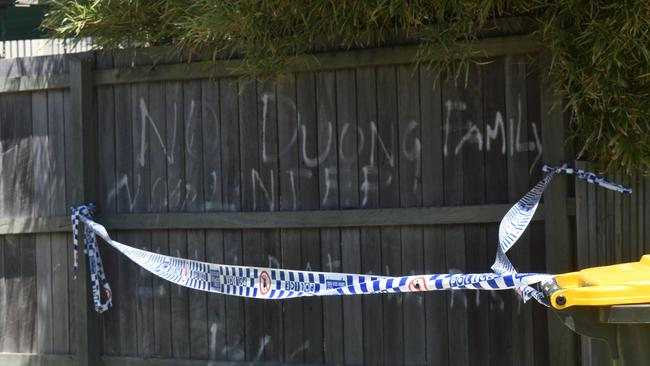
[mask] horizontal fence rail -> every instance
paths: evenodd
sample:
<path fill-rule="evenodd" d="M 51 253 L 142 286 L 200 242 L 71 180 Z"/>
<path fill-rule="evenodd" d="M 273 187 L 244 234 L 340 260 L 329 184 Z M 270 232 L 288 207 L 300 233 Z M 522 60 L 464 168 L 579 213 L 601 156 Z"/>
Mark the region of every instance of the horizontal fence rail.
<path fill-rule="evenodd" d="M 241 60 L 223 60 L 211 62 L 197 62 L 189 64 L 178 64 L 126 67 L 94 71 L 92 83 L 96 85 L 108 85 L 149 82 L 241 76 Z M 352 68 L 404 64 L 412 63 L 418 51 L 417 46 L 399 46 L 382 48 L 344 51 L 294 57 L 292 61 L 293 66 L 292 71 L 313 71 L 325 69 L 331 70 Z M 477 43 L 459 44 L 459 49 L 475 51 L 482 57 L 540 52 L 541 48 L 538 36 L 523 35 L 484 39 Z M 55 74 L 44 76 L 26 76 L 7 78 L 0 78 L 0 93 L 63 89 L 70 87 L 69 74 Z"/>
<path fill-rule="evenodd" d="M 507 204 L 494 205 L 454 206 L 412 208 L 364 209 L 312 211 L 239 212 L 193 213 L 129 214 L 98 216 L 96 220 L 110 230 L 220 229 L 269 229 L 357 227 L 420 225 L 443 225 L 493 223 L 500 222 L 511 205 Z M 71 232 L 70 216 L 57 216 L 55 217 L 27 218 L 11 218 L 0 219 L 0 235 L 57 232 Z M 541 203 L 533 219 L 538 221 L 543 219 L 544 207 Z M 575 199 L 569 199 L 569 215 L 575 215 Z"/>

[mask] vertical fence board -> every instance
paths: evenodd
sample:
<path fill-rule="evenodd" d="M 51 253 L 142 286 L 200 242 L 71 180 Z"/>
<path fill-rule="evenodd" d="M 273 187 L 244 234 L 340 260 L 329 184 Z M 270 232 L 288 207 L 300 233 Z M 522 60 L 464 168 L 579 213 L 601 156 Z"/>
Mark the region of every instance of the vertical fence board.
<path fill-rule="evenodd" d="M 400 155 L 399 164 L 399 185 L 400 207 L 417 207 L 422 205 L 421 126 L 421 121 L 419 99 L 419 71 L 412 65 L 397 66 L 398 134 L 398 151 Z M 404 364 L 422 364 L 426 362 L 425 336 L 424 309 L 424 294 L 412 293 L 403 294 L 403 310 L 404 334 L 409 336 L 404 337 Z M 405 226 L 400 229 L 401 240 L 402 274 L 418 274 L 423 272 L 423 258 L 422 227 Z"/>
<path fill-rule="evenodd" d="M 202 91 L 200 81 L 187 81 L 183 86 L 185 153 L 185 159 L 186 211 L 193 212 L 203 212 L 205 208 L 205 192 L 203 184 L 204 169 L 203 152 Z M 189 291 L 190 352 L 190 357 L 196 359 L 208 359 L 209 354 L 208 349 L 207 304 L 207 294 L 199 291 Z M 187 230 L 187 237 L 189 258 L 200 261 L 205 261 L 205 232 L 201 230 Z"/>
<path fill-rule="evenodd" d="M 505 132 L 507 122 L 504 118 L 505 112 L 505 67 L 503 58 L 498 58 L 493 62 L 481 68 L 481 76 L 483 91 L 483 113 L 486 123 L 493 121 L 490 128 L 497 134 L 494 138 L 486 137 L 485 156 L 485 168 L 486 172 L 485 187 L 486 202 L 493 203 L 509 203 L 507 166 L 508 154 L 508 136 Z M 496 291 L 489 294 L 488 308 L 489 332 L 489 364 L 493 365 L 512 364 L 512 348 L 510 344 L 512 336 L 512 320 L 511 316 L 512 302 L 516 300 L 510 291 Z M 493 262 L 492 249 L 498 245 L 498 224 L 489 224 L 486 229 L 486 238 L 488 246 L 488 257 L 484 267 L 489 268 Z"/>
<path fill-rule="evenodd" d="M 385 144 L 377 147 L 377 157 L 379 184 L 379 208 L 399 207 L 399 174 L 398 157 L 399 147 L 397 127 L 397 77 L 395 67 L 390 66 L 377 68 L 377 145 L 380 139 Z M 403 314 L 403 294 L 385 294 L 383 301 L 383 316 L 384 324 L 383 335 L 384 363 L 389 364 L 398 364 L 404 362 L 403 333 L 403 318 L 399 315 Z M 394 276 L 403 274 L 401 252 L 401 244 L 400 229 L 396 227 L 381 227 L 381 238 L 382 274 Z"/>
<path fill-rule="evenodd" d="M 23 280 L 20 276 L 20 271 L 21 261 L 19 237 L 15 235 L 5 236 L 4 251 L 4 275 L 6 296 L 2 305 L 3 313 L 3 321 L 5 334 L 1 342 L 3 352 L 20 352 L 19 348 L 20 340 L 20 324 L 28 319 L 21 319 L 23 314 L 16 301 L 19 297 L 20 290 L 23 285 Z M 28 314 L 25 318 L 29 318 Z"/>
<path fill-rule="evenodd" d="M 443 153 L 445 157 L 444 164 L 444 205 L 463 205 L 463 195 L 464 179 L 469 179 L 463 176 L 463 166 L 464 154 L 462 149 L 456 151 L 454 143 L 448 145 L 448 141 L 461 141 L 463 133 L 462 123 L 466 120 L 464 110 L 464 102 L 461 87 L 452 80 L 444 82 L 443 97 L 445 108 L 443 114 L 445 139 Z M 449 348 L 449 360 L 451 364 L 465 365 L 469 363 L 469 348 L 467 312 L 467 293 L 459 291 L 453 291 L 449 293 L 448 314 Z M 448 272 L 452 273 L 465 272 L 466 266 L 465 234 L 462 225 L 445 227 L 445 253 Z"/>
<path fill-rule="evenodd" d="M 259 143 L 257 123 L 257 84 L 253 82 L 241 82 L 239 86 L 239 137 L 241 180 L 241 209 L 245 211 L 253 211 L 262 210 L 260 199 L 262 197 L 261 190 L 254 186 L 260 181 L 255 178 L 261 177 L 258 157 Z M 260 300 L 254 299 L 244 299 L 245 323 L 245 348 L 246 360 L 257 361 L 263 360 L 264 353 L 263 314 L 264 309 Z M 247 266 L 263 266 L 262 256 L 263 250 L 261 239 L 261 230 L 243 230 L 242 235 L 243 264 Z"/>
<path fill-rule="evenodd" d="M 0 321 L 0 335 L 2 335 L 2 340 L 0 340 L 0 351 L 4 351 L 4 340 L 8 333 L 8 329 L 7 325 L 8 321 L 7 315 L 8 311 L 8 290 L 9 282 L 7 278 L 5 260 L 5 256 L 6 240 L 4 236 L 0 236 L 0 306 Z"/>
<path fill-rule="evenodd" d="M 52 277 L 53 295 L 52 312 L 54 316 L 52 324 L 53 342 L 53 352 L 64 354 L 70 352 L 69 305 L 68 289 L 69 287 L 69 269 L 72 263 L 69 263 L 70 249 L 70 236 L 65 234 L 56 233 L 52 235 Z"/>
<path fill-rule="evenodd" d="M 318 154 L 324 157 L 318 160 L 320 209 L 338 209 L 340 205 L 339 195 L 341 182 L 336 178 L 339 173 L 338 161 L 337 120 L 336 87 L 336 74 L 332 72 L 317 72 L 316 78 L 317 121 L 318 141 Z M 329 297 L 322 300 L 324 359 L 324 363 L 342 363 L 344 359 L 342 299 L 338 297 Z M 340 229 L 320 229 L 321 255 L 321 261 L 322 269 L 329 272 L 341 272 L 341 248 Z"/>
<path fill-rule="evenodd" d="M 221 117 L 221 146 L 223 177 L 222 178 L 224 207 L 230 211 L 237 211 L 241 209 L 241 182 L 239 134 L 238 103 L 238 85 L 236 79 L 222 79 L 220 83 Z M 226 299 L 226 311 L 228 315 L 226 319 L 226 353 L 228 360 L 239 361 L 245 359 L 245 315 L 243 309 L 244 302 L 241 298 L 230 297 Z M 237 230 L 226 230 L 224 234 L 224 259 L 226 264 L 242 264 L 242 233 Z"/>
<path fill-rule="evenodd" d="M 32 92 L 32 123 L 31 152 L 33 160 L 33 190 L 34 198 L 32 208 L 32 216 L 44 217 L 49 215 L 48 179 L 52 173 L 50 162 L 53 158 L 48 134 L 47 107 L 47 92 Z M 37 301 L 36 342 L 36 352 L 41 353 L 52 353 L 53 336 L 52 331 L 52 264 L 51 237 L 49 233 L 35 235 L 35 244 L 38 251 L 36 258 L 36 283 L 37 289 L 36 297 Z"/>
<path fill-rule="evenodd" d="M 97 90 L 98 110 L 97 110 L 99 142 L 98 147 L 99 158 L 102 163 L 99 167 L 99 192 L 98 211 L 105 215 L 117 213 L 117 186 L 115 153 L 116 155 L 116 134 L 114 86 L 99 86 Z M 110 282 L 112 292 L 115 296 L 112 309 L 101 317 L 104 338 L 102 354 L 109 355 L 120 355 L 120 331 L 119 314 L 121 310 L 120 302 L 117 298 L 119 291 L 119 253 L 100 240 L 99 247 L 102 253 L 106 275 Z M 112 55 L 104 53 L 98 56 L 96 63 L 96 68 L 109 68 L 113 66 L 113 59 Z"/>
<path fill-rule="evenodd" d="M 36 252 L 34 235 L 27 234 L 17 236 L 20 248 L 20 276 L 22 284 L 18 293 L 18 297 L 13 299 L 13 305 L 18 309 L 17 320 L 19 322 L 18 347 L 17 351 L 21 353 L 33 353 L 36 351 L 35 344 L 35 331 L 37 323 L 36 314 Z"/>
<path fill-rule="evenodd" d="M 422 155 L 422 207 L 442 206 L 444 198 L 443 181 L 443 158 L 442 110 L 440 81 L 435 79 L 439 76 L 424 67 L 420 67 L 420 102 Z M 447 308 L 448 294 L 441 292 L 430 292 L 424 294 L 424 308 L 426 339 L 426 359 L 429 364 L 437 362 L 444 364 L 448 363 L 448 353 L 449 349 L 447 319 Z M 439 226 L 428 226 L 423 228 L 423 250 L 424 262 L 423 273 L 445 273 L 447 269 L 445 261 L 444 228 Z"/>
<path fill-rule="evenodd" d="M 167 138 L 166 113 L 165 103 L 166 93 L 165 84 L 161 83 L 149 85 L 148 103 L 145 109 L 141 108 L 140 123 L 144 125 L 143 131 L 148 135 L 148 163 L 150 167 L 150 177 L 148 189 L 150 193 L 149 211 L 163 213 L 167 211 L 169 192 L 168 188 L 167 167 L 168 161 L 171 156 Z M 153 276 L 151 285 L 153 298 L 151 303 L 153 320 L 153 355 L 165 357 L 172 357 L 171 310 L 171 286 L 169 282 L 157 276 Z M 170 254 L 168 241 L 169 235 L 167 231 L 152 231 L 151 236 L 151 251 L 166 255 Z"/>
<path fill-rule="evenodd" d="M 637 256 L 641 256 L 647 253 L 645 246 L 645 241 L 650 239 L 650 237 L 645 235 L 645 227 L 644 220 L 646 214 L 650 215 L 650 212 L 644 209 L 646 199 L 649 199 L 648 192 L 644 186 L 644 182 L 646 181 L 646 177 L 638 173 L 636 182 L 637 208 L 638 213 L 636 227 L 637 227 L 638 237 Z"/>
<path fill-rule="evenodd" d="M 277 86 L 278 142 L 279 190 L 280 197 L 278 210 L 285 211 L 297 210 L 297 193 L 300 181 L 299 149 L 298 138 L 299 131 L 296 101 L 296 80 L 295 75 L 289 74 L 279 81 Z M 289 363 L 301 363 L 304 359 L 304 350 L 307 345 L 303 339 L 303 307 L 304 303 L 302 299 L 297 299 L 282 302 L 283 312 L 283 361 Z M 281 245 L 281 263 L 283 269 L 301 269 L 301 257 L 300 234 L 298 230 L 292 229 L 280 229 Z"/>
<path fill-rule="evenodd" d="M 96 149 L 98 138 L 97 131 L 96 106 L 92 86 L 92 58 L 87 54 L 82 54 L 70 59 L 70 90 L 64 94 L 64 108 L 66 197 L 66 205 L 73 205 L 87 201 L 97 201 L 97 166 L 98 162 Z M 81 365 L 88 364 L 93 364 L 98 362 L 101 337 L 94 336 L 98 331 L 98 322 L 97 315 L 93 310 L 93 305 L 88 293 L 90 288 L 86 258 L 82 256 L 77 273 L 78 277 L 71 289 L 71 312 L 76 315 L 71 318 L 73 334 L 71 348 L 76 352 L 76 362 Z"/>
<path fill-rule="evenodd" d="M 133 213 L 137 201 L 141 199 L 141 176 L 134 176 L 134 145 L 132 132 L 133 128 L 131 101 L 133 97 L 131 85 L 119 85 L 114 87 L 115 119 L 115 150 L 116 184 L 114 188 L 116 193 L 117 213 Z M 120 355 L 137 356 L 137 344 L 139 340 L 137 336 L 137 318 L 136 285 L 133 280 L 136 276 L 138 270 L 129 259 L 122 255 L 118 255 L 118 285 L 115 293 L 116 301 L 119 301 L 119 305 Z M 134 232 L 122 232 L 117 235 L 117 240 L 136 244 Z M 129 56 L 125 54 L 115 58 L 115 66 L 124 66 L 129 64 Z"/>
<path fill-rule="evenodd" d="M 540 72 L 539 65 L 530 59 L 526 59 L 526 97 L 525 102 L 527 113 L 529 135 L 528 133 L 529 149 L 528 156 L 529 172 L 528 183 L 529 189 L 541 179 L 544 173 L 541 171 L 543 148 L 541 141 L 541 130 L 540 83 Z M 548 365 L 548 344 L 546 311 L 545 307 L 531 306 L 533 321 L 533 337 L 534 359 L 535 365 Z M 529 233 L 531 260 L 530 271 L 539 273 L 544 272 L 546 267 L 544 227 L 542 222 L 532 223 Z M 534 142 L 537 148 L 531 149 L 530 142 Z"/>
<path fill-rule="evenodd" d="M 278 101 L 275 82 L 259 82 L 257 99 L 258 107 L 258 135 L 261 153 L 259 163 L 260 171 L 263 175 L 264 189 L 260 193 L 260 199 L 265 210 L 275 211 L 279 209 L 280 193 L 279 195 L 280 178 L 282 174 L 279 170 L 279 138 L 277 105 Z M 263 303 L 263 325 L 264 337 L 262 341 L 264 348 L 264 361 L 283 362 L 283 324 L 282 303 L 278 301 L 268 301 Z M 260 234 L 263 245 L 263 255 L 260 263 L 269 268 L 280 268 L 282 254 L 280 234 L 280 230 L 265 230 Z"/>
<path fill-rule="evenodd" d="M 205 201 L 206 211 L 222 210 L 222 168 L 220 156 L 221 142 L 219 85 L 217 81 L 208 80 L 202 82 L 201 97 L 203 137 L 203 161 Z M 208 353 L 209 360 L 226 360 L 225 348 L 226 342 L 226 317 L 224 296 L 208 293 L 207 304 Z M 205 234 L 206 250 L 206 260 L 211 263 L 224 263 L 224 247 L 222 230 L 206 230 Z"/>
<path fill-rule="evenodd" d="M 132 154 L 134 194 L 132 198 L 132 212 L 139 213 L 149 212 L 151 205 L 151 190 L 147 188 L 151 186 L 151 168 L 150 159 L 151 149 L 150 134 L 147 133 L 147 119 L 143 117 L 143 106 L 149 105 L 149 88 L 147 84 L 137 84 L 132 86 L 130 103 L 132 144 Z M 154 320 L 152 274 L 138 266 L 134 266 L 135 276 L 130 280 L 136 284 L 134 294 L 136 314 L 135 320 L 137 343 L 137 355 L 144 357 L 150 357 L 154 355 Z M 139 230 L 132 232 L 133 245 L 140 249 L 151 251 L 151 231 Z M 146 61 L 138 59 L 138 63 Z"/>
<path fill-rule="evenodd" d="M 481 94 L 483 81 L 480 69 L 475 66 L 469 68 L 468 84 L 463 90 L 461 99 L 465 101 L 466 107 L 464 118 L 468 124 L 463 136 L 470 136 L 463 147 L 463 159 L 462 163 L 463 177 L 473 177 L 470 179 L 463 179 L 464 205 L 476 205 L 485 204 L 485 192 L 486 170 L 481 135 L 475 131 L 486 131 Z M 487 306 L 487 294 L 482 291 L 466 292 L 467 308 L 468 338 L 469 344 L 474 345 L 469 355 L 470 365 L 487 365 L 489 361 L 489 342 L 483 341 L 489 338 L 489 315 Z M 484 225 L 465 225 L 466 265 L 466 271 L 472 273 L 485 271 L 488 254 L 494 246 L 494 242 L 488 246 L 486 242 L 486 231 Z"/>
<path fill-rule="evenodd" d="M 319 172 L 317 168 L 321 153 L 319 145 L 317 118 L 316 82 L 314 73 L 297 73 L 296 78 L 297 112 L 302 119 L 299 123 L 299 134 L 298 139 L 301 156 L 300 165 L 298 200 L 298 208 L 302 210 L 315 210 L 319 208 Z M 323 363 L 323 307 L 321 298 L 306 298 L 303 303 L 303 335 L 305 343 L 304 354 L 304 361 L 308 363 Z M 300 240 L 303 269 L 320 271 L 321 255 L 319 229 L 302 229 L 300 233 Z"/>
<path fill-rule="evenodd" d="M 644 238 L 640 248 L 641 254 L 646 254 L 650 253 L 650 179 L 644 176 L 640 178 L 637 191 L 641 191 L 643 195 L 643 200 L 640 204 L 639 210 L 643 212 L 643 216 L 639 218 L 639 224 L 640 236 Z"/>
<path fill-rule="evenodd" d="M 353 70 L 343 70 L 336 73 L 336 88 L 335 93 L 337 110 L 338 152 L 338 171 L 339 205 L 340 209 L 359 208 L 359 168 L 360 152 L 364 149 L 365 137 L 360 137 L 357 116 L 357 73 Z M 364 347 L 362 297 L 345 297 L 341 299 L 343 310 L 343 332 L 342 336 L 343 346 L 343 361 L 348 364 L 362 364 Z M 340 230 L 341 240 L 341 271 L 349 273 L 362 273 L 361 262 L 360 230 L 356 228 L 345 228 Z M 380 258 L 379 252 L 372 255 Z"/>
<path fill-rule="evenodd" d="M 187 192 L 185 182 L 185 154 L 186 144 L 184 124 L 185 115 L 183 91 L 183 84 L 179 82 L 168 82 L 165 84 L 166 124 L 167 145 L 170 156 L 167 167 L 168 204 L 169 212 L 182 212 L 185 208 Z M 188 289 L 177 285 L 170 286 L 172 350 L 173 357 L 190 358 L 190 334 Z M 187 257 L 187 233 L 182 230 L 169 230 L 169 252 L 171 256 Z"/>
<path fill-rule="evenodd" d="M 514 142 L 509 145 L 508 176 L 508 187 L 510 202 L 516 202 L 530 189 L 528 175 L 524 173 L 529 168 L 528 154 L 524 154 L 528 148 L 525 141 L 529 141 L 527 114 L 525 102 L 526 98 L 525 79 L 526 75 L 525 60 L 518 56 L 505 56 L 505 78 L 506 112 L 505 117 L 508 124 L 508 130 L 513 134 Z M 533 363 L 532 315 L 529 306 L 525 306 L 521 301 L 515 300 L 512 311 L 512 319 L 513 362 L 528 364 Z M 518 269 L 522 271 L 529 271 L 530 265 L 530 241 L 529 232 L 525 232 L 518 241 L 518 246 L 511 252 L 512 262 L 518 264 Z"/>
<path fill-rule="evenodd" d="M 546 191 L 544 196 L 545 212 L 544 216 L 546 236 L 546 260 L 548 273 L 564 273 L 572 270 L 574 261 L 567 211 L 567 178 L 560 175 Z M 541 78 L 541 110 L 542 140 L 544 144 L 543 161 L 548 164 L 559 164 L 566 160 L 568 153 L 565 148 L 566 135 L 565 130 L 566 124 L 563 117 L 561 101 L 548 78 Z M 576 364 L 577 360 L 576 351 L 576 336 L 569 330 L 552 314 L 548 314 L 548 335 L 550 364 Z M 550 55 L 543 51 L 540 55 L 540 63 L 546 70 L 550 65 Z"/>
<path fill-rule="evenodd" d="M 357 145 L 366 145 L 366 150 L 358 158 L 359 191 L 360 207 L 369 208 L 379 208 L 378 175 L 378 148 L 374 141 L 377 130 L 377 106 L 376 73 L 375 68 L 359 68 L 357 72 L 356 92 L 357 110 L 357 126 L 366 133 L 364 141 L 357 140 Z M 363 322 L 363 359 L 366 364 L 382 364 L 384 359 L 383 308 L 383 301 L 382 296 L 375 295 L 373 296 L 364 296 L 362 300 L 363 304 L 362 314 Z M 365 227 L 360 230 L 360 243 L 361 273 L 378 275 L 383 273 L 380 229 L 373 227 Z"/>

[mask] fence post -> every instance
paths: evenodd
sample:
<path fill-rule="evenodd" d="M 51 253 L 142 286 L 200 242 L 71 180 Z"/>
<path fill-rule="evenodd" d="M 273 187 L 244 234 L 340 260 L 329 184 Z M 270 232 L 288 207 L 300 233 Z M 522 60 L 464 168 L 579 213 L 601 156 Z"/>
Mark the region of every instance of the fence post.
<path fill-rule="evenodd" d="M 92 53 L 85 53 L 73 56 L 70 62 L 69 68 L 70 82 L 70 116 L 65 120 L 66 140 L 66 150 L 70 150 L 66 164 L 66 184 L 71 187 L 68 205 L 75 205 L 96 200 L 96 176 L 95 171 L 97 164 L 97 125 L 92 78 Z M 73 283 L 73 293 L 74 297 L 71 301 L 74 336 L 73 340 L 76 346 L 76 357 L 78 365 L 99 365 L 98 325 L 97 316 L 93 307 L 87 268 L 87 260 L 85 256 L 80 255 L 79 267 L 76 279 Z"/>
<path fill-rule="evenodd" d="M 575 262 L 573 256 L 573 243 L 568 212 L 568 181 L 566 176 L 558 175 L 553 183 L 549 186 L 544 195 L 544 208 L 546 251 L 546 270 L 550 273 L 557 274 L 571 271 Z M 565 162 L 569 159 L 570 155 L 565 144 L 567 139 L 566 126 L 563 116 L 563 106 L 562 99 L 555 90 L 548 74 L 551 62 L 551 55 L 546 49 L 540 53 L 540 63 L 542 74 L 540 86 L 541 98 L 541 118 L 542 126 L 543 158 L 545 163 L 557 165 Z M 576 353 L 578 343 L 575 334 L 563 325 L 559 318 L 554 314 L 552 310 L 548 310 L 549 365 L 576 365 L 578 361 Z"/>

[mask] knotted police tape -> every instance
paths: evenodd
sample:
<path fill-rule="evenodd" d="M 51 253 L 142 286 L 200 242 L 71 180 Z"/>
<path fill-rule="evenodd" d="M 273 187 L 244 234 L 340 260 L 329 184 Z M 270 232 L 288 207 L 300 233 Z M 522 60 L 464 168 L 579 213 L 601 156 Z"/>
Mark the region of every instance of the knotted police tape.
<path fill-rule="evenodd" d="M 582 170 L 576 170 L 565 167 L 552 167 L 544 165 L 543 171 L 548 173 L 506 213 L 499 226 L 499 243 L 491 273 L 451 274 L 428 274 L 396 277 L 341 273 L 289 270 L 270 268 L 216 264 L 168 256 L 139 249 L 112 240 L 104 226 L 92 220 L 94 205 L 83 205 L 72 209 L 74 267 L 75 273 L 78 265 L 78 221 L 84 222 L 85 253 L 89 259 L 89 270 L 95 310 L 100 314 L 112 307 L 112 295 L 104 270 L 96 240 L 97 235 L 137 264 L 155 275 L 175 284 L 198 290 L 242 297 L 265 299 L 285 299 L 312 296 L 329 296 L 386 293 L 415 292 L 458 289 L 495 290 L 514 289 L 525 302 L 532 297 L 548 307 L 548 302 L 541 291 L 532 286 L 541 282 L 554 281 L 552 275 L 537 273 L 518 273 L 505 254 L 512 248 L 528 226 L 534 215 L 544 191 L 556 173 L 573 174 L 578 178 L 618 192 L 631 193 L 631 189 Z M 101 294 L 102 287 L 106 300 L 102 303 Z"/>

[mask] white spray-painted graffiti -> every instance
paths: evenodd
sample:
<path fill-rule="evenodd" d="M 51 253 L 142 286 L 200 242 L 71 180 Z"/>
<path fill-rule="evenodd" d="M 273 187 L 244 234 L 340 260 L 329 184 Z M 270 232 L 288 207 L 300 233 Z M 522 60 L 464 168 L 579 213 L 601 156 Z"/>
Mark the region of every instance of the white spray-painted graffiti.
<path fill-rule="evenodd" d="M 249 179 L 249 193 L 253 198 L 253 209 L 278 210 L 281 202 L 287 208 L 299 210 L 298 188 L 300 180 L 311 180 L 320 175 L 320 203 L 324 206 L 338 197 L 338 187 L 350 187 L 352 182 L 339 170 L 358 161 L 358 177 L 354 184 L 358 184 L 360 207 L 366 207 L 372 194 L 377 191 L 379 185 L 390 186 L 396 182 L 396 163 L 409 164 L 410 174 L 399 179 L 409 179 L 405 186 L 417 193 L 421 184 L 422 158 L 421 122 L 409 120 L 399 126 L 396 122 L 380 131 L 377 121 L 342 122 L 338 125 L 333 121 L 322 121 L 320 142 L 315 152 L 310 150 L 309 129 L 317 126 L 308 126 L 292 99 L 265 92 L 260 98 L 261 110 L 259 151 L 260 167 L 241 173 L 242 179 Z M 444 118 L 440 132 L 443 137 L 442 151 L 445 158 L 469 149 L 481 151 L 497 151 L 509 157 L 522 153 L 536 152 L 530 171 L 538 164 L 543 152 L 538 128 L 535 122 L 526 120 L 522 112 L 522 101 L 518 96 L 515 115 L 506 119 L 500 111 L 496 112 L 492 120 L 482 123 L 463 119 L 463 114 L 468 108 L 466 102 L 459 100 L 444 101 Z M 128 210 L 133 211 L 144 192 L 142 173 L 147 163 L 146 155 L 154 143 L 169 166 L 177 165 L 179 156 L 178 136 L 184 136 L 185 158 L 191 158 L 197 154 L 195 144 L 201 137 L 196 126 L 197 106 L 192 100 L 182 120 L 179 120 L 177 104 L 173 105 L 174 117 L 168 122 L 167 136 L 163 136 L 144 99 L 139 101 L 140 115 L 135 177 L 125 174 L 118 176 L 115 187 L 107 193 L 107 200 L 113 200 L 119 193 L 128 203 Z M 198 188 L 181 177 L 172 178 L 151 176 L 151 195 L 159 197 L 162 189 L 168 190 L 164 203 L 182 209 L 197 201 Z M 200 208 L 210 210 L 232 210 L 236 208 L 220 201 L 218 189 L 222 173 L 219 169 L 206 167 L 205 187 L 201 187 L 205 196 Z M 269 142 L 269 105 L 281 106 L 296 116 L 294 123 L 277 120 L 277 129 L 289 129 L 290 137 L 284 145 L 270 148 L 277 141 Z M 273 163 L 289 154 L 296 154 L 302 166 L 280 172 Z M 210 106 L 206 106 L 208 123 L 219 123 L 217 114 Z M 291 196 L 279 199 L 279 182 L 287 186 Z M 533 141 L 522 141 L 522 131 L 525 127 Z M 331 154 L 336 154 L 339 163 L 329 161 Z"/>

